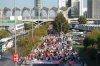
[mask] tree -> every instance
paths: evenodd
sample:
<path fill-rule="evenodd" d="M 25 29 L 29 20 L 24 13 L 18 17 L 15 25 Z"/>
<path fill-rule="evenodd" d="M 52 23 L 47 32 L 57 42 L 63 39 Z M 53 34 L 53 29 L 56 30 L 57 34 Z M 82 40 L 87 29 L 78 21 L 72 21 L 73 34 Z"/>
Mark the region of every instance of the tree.
<path fill-rule="evenodd" d="M 94 44 L 95 45 L 98 43 L 99 39 L 98 38 L 100 35 L 100 31 L 97 31 L 95 30 L 93 31 L 86 36 L 83 42 L 84 42 L 84 46 L 87 47 L 88 46 L 92 46 L 92 48 Z"/>
<path fill-rule="evenodd" d="M 29 30 L 32 29 L 32 24 L 30 23 L 24 23 L 24 28 L 25 30 Z"/>
<path fill-rule="evenodd" d="M 89 37 L 86 37 L 83 41 L 83 42 L 84 47 L 88 48 L 86 47 L 90 46 L 91 42 L 90 44 L 91 39 L 90 41 Z"/>
<path fill-rule="evenodd" d="M 40 39 L 43 35 L 47 35 L 48 24 L 45 24 L 39 27 L 40 28 L 35 28 L 33 34 L 33 38 L 31 38 L 32 36 L 32 31 L 31 33 L 32 29 L 27 35 L 23 36 L 17 38 L 17 43 L 19 55 L 22 57 L 25 57 L 30 54 L 33 47 L 37 46 L 40 41 Z M 40 29 L 39 31 L 37 30 Z"/>
<path fill-rule="evenodd" d="M 0 39 L 7 37 L 11 36 L 10 35 L 10 33 L 8 31 L 4 30 L 0 30 Z"/>
<path fill-rule="evenodd" d="M 33 41 L 31 40 L 26 36 L 21 36 L 23 37 L 19 37 L 17 41 L 18 51 L 20 56 L 23 57 L 27 56 L 31 51 L 31 49 L 32 49 L 34 45 L 33 46 Z"/>
<path fill-rule="evenodd" d="M 60 13 L 59 12 L 55 18 L 54 22 L 53 23 L 53 28 L 58 32 L 64 31 L 62 32 L 67 33 L 69 28 L 68 22 L 61 12 Z"/>
<path fill-rule="evenodd" d="M 87 20 L 86 17 L 82 16 L 80 16 L 78 20 L 79 24 L 86 24 Z"/>

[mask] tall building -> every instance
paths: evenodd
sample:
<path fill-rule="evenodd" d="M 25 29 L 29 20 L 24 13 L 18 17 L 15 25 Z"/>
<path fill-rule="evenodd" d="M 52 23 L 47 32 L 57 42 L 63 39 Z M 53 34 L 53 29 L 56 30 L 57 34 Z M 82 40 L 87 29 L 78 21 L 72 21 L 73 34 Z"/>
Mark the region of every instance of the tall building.
<path fill-rule="evenodd" d="M 34 0 L 34 7 L 39 8 L 35 10 L 35 16 L 39 16 L 39 9 L 43 8 L 42 7 L 42 0 Z M 41 13 L 40 14 L 41 16 Z"/>
<path fill-rule="evenodd" d="M 58 0 L 58 4 L 59 2 L 58 7 L 58 8 L 65 7 L 66 7 L 66 0 Z"/>
<path fill-rule="evenodd" d="M 73 18 L 77 17 L 75 18 L 79 17 L 79 0 L 71 0 L 71 8 L 72 6 L 71 11 L 71 17 L 75 17 Z"/>
<path fill-rule="evenodd" d="M 68 0 L 70 4 L 70 1 L 71 1 L 71 8 L 72 6 L 71 10 L 70 14 L 71 12 L 71 17 L 76 18 L 80 17 L 78 16 L 83 16 L 84 15 L 83 12 L 84 14 L 83 9 L 84 9 L 83 4 L 83 0 L 72 0 Z"/>
<path fill-rule="evenodd" d="M 83 0 L 79 0 L 79 16 L 83 16 L 84 14 L 84 9 L 83 4 Z"/>
<path fill-rule="evenodd" d="M 67 7 L 71 7 L 71 0 L 66 0 L 66 5 Z"/>
<path fill-rule="evenodd" d="M 88 17 L 87 12 L 87 8 L 84 8 L 83 11 L 83 15 L 86 17 Z"/>
<path fill-rule="evenodd" d="M 71 0 L 67 0 L 66 5 L 66 7 L 71 7 Z M 71 10 L 69 10 L 68 15 L 69 19 L 71 16 Z"/>
<path fill-rule="evenodd" d="M 96 19 L 100 18 L 100 0 L 87 0 L 87 4 L 88 2 L 87 6 L 88 14 L 88 18 L 96 18 Z"/>

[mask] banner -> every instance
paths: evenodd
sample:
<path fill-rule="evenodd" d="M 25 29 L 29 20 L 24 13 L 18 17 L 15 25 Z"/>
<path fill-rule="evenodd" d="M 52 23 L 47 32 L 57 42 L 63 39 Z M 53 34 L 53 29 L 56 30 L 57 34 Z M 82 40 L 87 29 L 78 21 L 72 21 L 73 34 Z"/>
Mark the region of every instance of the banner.
<path fill-rule="evenodd" d="M 15 62 L 19 62 L 18 53 L 13 53 L 12 57 L 12 61 Z"/>

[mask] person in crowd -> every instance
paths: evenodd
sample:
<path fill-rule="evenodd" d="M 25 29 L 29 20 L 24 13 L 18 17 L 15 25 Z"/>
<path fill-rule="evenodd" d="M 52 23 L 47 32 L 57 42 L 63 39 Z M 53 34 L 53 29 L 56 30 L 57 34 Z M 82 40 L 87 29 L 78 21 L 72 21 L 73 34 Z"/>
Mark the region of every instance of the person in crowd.
<path fill-rule="evenodd" d="M 41 37 L 41 42 L 42 40 L 41 44 L 38 45 L 40 46 L 36 46 L 38 47 L 34 50 L 33 51 L 33 57 L 32 55 L 33 59 L 41 60 L 44 61 L 42 60 L 47 61 L 52 61 L 50 62 L 55 61 L 60 61 L 60 63 L 65 63 L 71 60 L 75 61 L 80 59 L 77 58 L 79 57 L 77 52 L 74 50 L 68 50 L 69 46 L 71 46 L 73 45 L 69 45 L 67 42 L 67 36 L 64 36 L 64 34 L 57 35 L 49 34 L 49 35 Z"/>

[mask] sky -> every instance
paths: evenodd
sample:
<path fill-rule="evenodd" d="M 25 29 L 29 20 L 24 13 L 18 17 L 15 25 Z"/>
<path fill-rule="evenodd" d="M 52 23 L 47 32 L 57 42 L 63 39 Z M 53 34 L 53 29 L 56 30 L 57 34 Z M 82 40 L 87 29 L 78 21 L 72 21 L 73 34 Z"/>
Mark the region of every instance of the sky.
<path fill-rule="evenodd" d="M 30 8 L 34 7 L 34 0 L 15 0 L 16 6 L 17 7 L 23 8 L 24 7 L 29 7 Z M 0 0 L 0 8 L 6 7 L 13 8 L 14 8 L 14 0 Z M 42 3 L 44 7 L 57 7 L 58 5 L 58 0 L 42 0 L 43 2 Z M 87 7 L 87 3 L 86 5 L 87 1 L 88 0 L 83 0 L 84 2 L 84 7 Z"/>
<path fill-rule="evenodd" d="M 29 8 L 33 8 L 34 6 L 34 0 L 15 0 L 15 4 L 17 5 L 14 5 L 14 0 L 0 0 L 0 9 L 3 9 L 5 7 L 11 8 L 11 9 L 15 7 L 15 6 L 19 8 L 28 7 Z M 43 7 L 47 7 L 51 8 L 52 7 L 58 7 L 58 0 L 42 0 L 42 3 Z M 85 9 L 87 6 L 86 2 L 87 4 L 87 0 L 83 0 L 84 1 L 84 5 Z M 26 10 L 24 13 L 24 16 L 30 15 L 29 14 Z M 55 13 L 51 11 L 50 14 L 51 12 L 50 16 L 54 16 L 55 14 Z M 11 16 L 10 15 L 9 13 L 11 12 L 7 12 L 7 16 Z M 19 15 L 18 11 L 16 15 Z M 44 15 L 46 15 L 45 11 L 44 13 L 43 11 Z M 34 15 L 34 14 L 33 13 L 33 15 Z"/>

